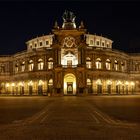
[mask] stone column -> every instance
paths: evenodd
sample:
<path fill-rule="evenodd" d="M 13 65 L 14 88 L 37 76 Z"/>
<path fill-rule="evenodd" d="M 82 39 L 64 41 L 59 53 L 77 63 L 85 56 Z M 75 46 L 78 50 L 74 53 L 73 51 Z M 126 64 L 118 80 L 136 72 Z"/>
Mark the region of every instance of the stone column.
<path fill-rule="evenodd" d="M 80 65 L 82 60 L 82 56 L 81 58 L 82 54 L 81 49 L 80 47 L 78 50 L 78 64 Z"/>

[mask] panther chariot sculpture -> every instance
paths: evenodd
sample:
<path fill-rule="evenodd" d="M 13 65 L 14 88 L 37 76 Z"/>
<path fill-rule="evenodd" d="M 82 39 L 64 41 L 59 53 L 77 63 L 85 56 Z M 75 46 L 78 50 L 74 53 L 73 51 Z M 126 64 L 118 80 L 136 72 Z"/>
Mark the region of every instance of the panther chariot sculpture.
<path fill-rule="evenodd" d="M 63 24 L 62 28 L 67 29 L 71 29 L 76 28 L 75 19 L 76 17 L 73 12 L 69 11 L 66 10 L 63 15 L 62 17 L 63 19 Z"/>

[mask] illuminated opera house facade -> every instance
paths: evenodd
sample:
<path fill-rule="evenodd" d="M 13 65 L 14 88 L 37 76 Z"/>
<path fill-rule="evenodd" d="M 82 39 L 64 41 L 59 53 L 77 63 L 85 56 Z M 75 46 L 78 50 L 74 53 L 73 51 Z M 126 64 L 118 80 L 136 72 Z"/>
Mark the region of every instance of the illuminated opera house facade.
<path fill-rule="evenodd" d="M 79 27 L 76 26 L 75 19 L 75 15 L 71 12 L 65 11 L 63 15 L 63 24 L 60 28 L 56 21 L 52 30 L 52 34 L 41 36 L 33 39 L 26 42 L 27 46 L 27 50 L 22 52 L 17 53 L 9 56 L 3 55 L 0 56 L 0 94 L 3 95 L 51 95 L 53 96 L 62 95 L 120 95 L 135 94 L 139 93 L 140 87 L 140 54 L 130 54 L 120 51 L 112 49 L 112 45 L 113 41 L 107 38 L 100 36 L 87 33 L 85 28 L 83 22 L 81 22 Z"/>

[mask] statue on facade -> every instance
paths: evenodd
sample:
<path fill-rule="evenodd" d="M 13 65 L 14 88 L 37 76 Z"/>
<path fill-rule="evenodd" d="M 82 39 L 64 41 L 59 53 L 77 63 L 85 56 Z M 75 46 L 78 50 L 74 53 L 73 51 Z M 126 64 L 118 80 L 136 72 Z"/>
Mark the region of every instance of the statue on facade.
<path fill-rule="evenodd" d="M 75 19 L 76 17 L 73 12 L 69 11 L 66 10 L 63 15 L 62 17 L 65 23 L 66 22 L 75 22 Z"/>
<path fill-rule="evenodd" d="M 65 29 L 75 29 L 76 28 L 75 19 L 76 17 L 73 12 L 69 11 L 66 10 L 63 15 L 62 17 L 63 19 L 63 23 L 62 28 Z"/>

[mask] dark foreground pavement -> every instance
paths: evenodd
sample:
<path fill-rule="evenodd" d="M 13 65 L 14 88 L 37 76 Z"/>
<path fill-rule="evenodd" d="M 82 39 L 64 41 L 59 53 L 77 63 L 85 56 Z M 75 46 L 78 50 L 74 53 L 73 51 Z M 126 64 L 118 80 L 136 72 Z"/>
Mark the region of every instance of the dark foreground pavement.
<path fill-rule="evenodd" d="M 140 96 L 112 97 L 97 97 L 93 96 L 93 97 L 39 97 L 4 97 L 0 98 L 0 119 L 1 123 L 0 128 L 0 140 L 140 140 Z"/>

